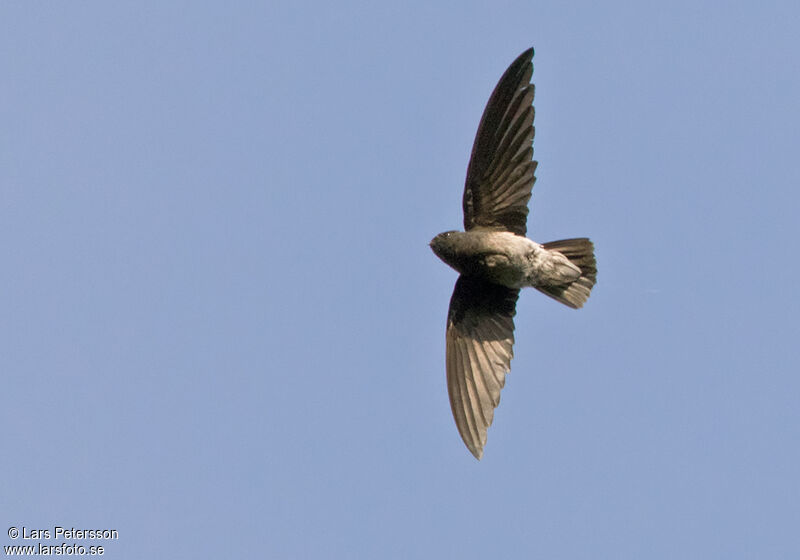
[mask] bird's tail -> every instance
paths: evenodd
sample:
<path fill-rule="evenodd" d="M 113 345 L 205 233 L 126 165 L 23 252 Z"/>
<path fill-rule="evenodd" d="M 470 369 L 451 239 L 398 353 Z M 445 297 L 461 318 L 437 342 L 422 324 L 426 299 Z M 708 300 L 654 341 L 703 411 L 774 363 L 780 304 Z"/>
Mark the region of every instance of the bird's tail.
<path fill-rule="evenodd" d="M 565 256 L 569 261 L 581 269 L 581 276 L 569 284 L 558 286 L 537 287 L 541 292 L 572 308 L 581 308 L 588 298 L 592 289 L 596 282 L 597 271 L 593 243 L 587 238 L 576 238 L 550 242 L 542 245 L 545 249 L 558 252 Z"/>

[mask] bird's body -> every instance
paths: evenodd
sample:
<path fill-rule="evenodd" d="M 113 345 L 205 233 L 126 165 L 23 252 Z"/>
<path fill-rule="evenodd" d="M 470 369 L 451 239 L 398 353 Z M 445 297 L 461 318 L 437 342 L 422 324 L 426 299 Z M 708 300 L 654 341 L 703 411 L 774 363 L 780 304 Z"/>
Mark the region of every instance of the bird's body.
<path fill-rule="evenodd" d="M 451 407 L 461 437 L 474 456 L 480 459 L 513 355 L 515 306 L 521 288 L 533 287 L 569 307 L 580 308 L 588 298 L 596 280 L 596 267 L 593 244 L 585 237 L 540 244 L 526 238 L 528 207 L 538 162 L 532 160 L 534 87 L 531 83 L 533 48 L 520 55 L 504 73 L 491 96 L 480 122 L 468 168 L 463 200 L 465 232 L 450 231 L 437 235 L 430 244 L 435 254 L 460 274 L 450 302 L 446 336 L 446 359 L 447 381 Z"/>
<path fill-rule="evenodd" d="M 490 282 L 510 288 L 562 286 L 570 284 L 581 276 L 581 269 L 574 265 L 561 253 L 545 249 L 542 245 L 522 236 L 506 231 L 473 231 L 466 232 L 446 232 L 434 238 L 431 244 L 433 251 L 445 262 L 460 273 L 482 278 Z"/>

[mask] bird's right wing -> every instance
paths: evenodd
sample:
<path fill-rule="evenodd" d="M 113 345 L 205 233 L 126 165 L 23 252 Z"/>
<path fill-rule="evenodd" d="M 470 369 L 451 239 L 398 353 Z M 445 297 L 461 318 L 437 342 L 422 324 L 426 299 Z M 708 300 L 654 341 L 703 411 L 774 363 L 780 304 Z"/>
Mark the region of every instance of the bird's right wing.
<path fill-rule="evenodd" d="M 534 96 L 534 86 L 530 82 L 533 71 L 532 58 L 534 49 L 528 49 L 513 62 L 502 76 L 491 96 L 484 111 L 476 136 L 468 168 L 463 199 L 464 225 L 466 230 L 480 227 L 508 231 L 525 236 L 527 227 L 528 204 L 535 179 L 536 161 L 532 161 L 533 150 L 532 145 L 535 130 L 533 125 L 534 111 L 532 104 Z"/>
<path fill-rule="evenodd" d="M 487 431 L 493 420 L 494 410 L 498 405 L 513 354 L 514 332 L 513 318 L 519 290 L 508 288 L 473 277 L 462 275 L 458 279 L 451 299 L 446 332 L 446 366 L 448 390 L 452 412 L 461 437 L 470 451 L 477 459 L 481 458 L 487 438 Z"/>

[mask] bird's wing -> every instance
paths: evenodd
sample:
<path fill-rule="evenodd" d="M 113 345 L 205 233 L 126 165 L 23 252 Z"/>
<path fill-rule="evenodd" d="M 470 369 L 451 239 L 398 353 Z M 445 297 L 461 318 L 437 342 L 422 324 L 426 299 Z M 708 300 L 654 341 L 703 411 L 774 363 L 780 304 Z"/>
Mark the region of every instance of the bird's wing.
<path fill-rule="evenodd" d="M 534 109 L 532 105 L 534 94 L 534 85 L 530 83 L 533 71 L 533 48 L 520 55 L 504 73 L 493 92 L 485 109 L 476 136 L 468 168 L 463 199 L 464 225 L 466 230 L 480 227 L 508 231 L 525 236 L 529 202 L 535 178 L 536 161 L 532 161 L 534 131 Z"/>
<path fill-rule="evenodd" d="M 487 431 L 493 420 L 494 410 L 498 405 L 513 354 L 513 318 L 519 290 L 490 283 L 478 278 L 463 275 L 457 280 L 450 304 L 446 335 L 446 366 L 448 390 L 452 412 L 461 437 L 468 448 L 477 459 L 481 458 L 487 438 Z"/>

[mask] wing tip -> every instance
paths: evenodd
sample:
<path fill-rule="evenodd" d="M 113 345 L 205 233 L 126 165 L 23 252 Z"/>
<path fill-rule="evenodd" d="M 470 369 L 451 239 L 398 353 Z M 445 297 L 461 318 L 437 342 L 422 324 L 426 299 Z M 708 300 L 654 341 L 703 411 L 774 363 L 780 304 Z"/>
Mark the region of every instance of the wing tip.
<path fill-rule="evenodd" d="M 531 63 L 533 58 L 535 54 L 534 47 L 531 46 L 520 54 L 511 65 L 511 67 L 518 65 L 523 65 L 526 63 Z"/>
<path fill-rule="evenodd" d="M 467 446 L 472 455 L 479 461 L 482 459 L 483 453 L 483 449 L 482 447 L 476 448 L 471 446 Z"/>

